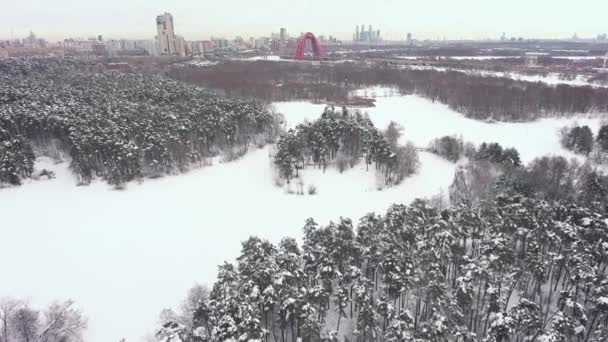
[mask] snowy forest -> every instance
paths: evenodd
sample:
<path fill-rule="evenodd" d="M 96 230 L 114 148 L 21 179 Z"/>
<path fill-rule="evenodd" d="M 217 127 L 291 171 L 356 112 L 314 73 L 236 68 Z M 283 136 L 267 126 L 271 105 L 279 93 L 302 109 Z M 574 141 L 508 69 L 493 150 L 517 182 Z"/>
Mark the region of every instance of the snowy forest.
<path fill-rule="evenodd" d="M 262 105 L 251 101 L 221 98 L 203 89 L 155 75 L 114 72 L 81 62 L 55 59 L 10 59 L 0 61 L 0 183 L 20 184 L 23 178 L 31 177 L 33 172 L 34 150 L 57 159 L 69 154 L 72 171 L 84 185 L 97 176 L 115 186 L 131 180 L 186 170 L 189 166 L 207 164 L 209 158 L 223 152 L 229 160 L 245 153 L 249 145 L 261 146 L 274 140 L 278 133 L 278 119 Z"/>
<path fill-rule="evenodd" d="M 291 342 L 300 338 L 304 341 L 335 340 L 378 341 L 457 341 L 512 342 L 535 341 L 545 342 L 574 341 L 599 342 L 608 340 L 608 234 L 608 218 L 603 200 L 608 193 L 607 178 L 593 171 L 576 173 L 580 178 L 565 176 L 574 170 L 562 157 L 543 157 L 526 166 L 507 166 L 486 189 L 490 195 L 474 202 L 454 197 L 451 207 L 435 209 L 428 200 L 417 200 L 409 205 L 393 205 L 383 214 L 370 213 L 356 221 L 344 217 L 323 227 L 310 218 L 304 223 L 302 246 L 292 238 L 285 238 L 277 245 L 253 236 L 242 244 L 242 251 L 235 264 L 227 263 L 219 267 L 217 280 L 209 294 L 198 302 L 189 322 L 166 321 L 156 334 L 164 341 L 200 341 L 251 340 Z"/>
<path fill-rule="evenodd" d="M 222 90 L 234 96 L 248 96 L 271 101 L 282 101 L 299 99 L 329 101 L 341 104 L 346 102 L 350 91 L 365 87 L 378 86 L 395 87 L 405 94 L 415 94 L 447 105 L 452 109 L 474 119 L 491 119 L 507 121 L 528 121 L 541 117 L 571 115 L 576 113 L 601 112 L 608 112 L 608 89 L 585 86 L 574 86 L 563 84 L 555 86 L 538 82 L 529 82 L 497 77 L 488 77 L 457 72 L 428 69 L 407 69 L 392 65 L 370 67 L 349 62 L 333 65 L 323 65 L 317 66 L 293 63 L 260 62 L 255 63 L 247 62 L 225 62 L 209 67 L 177 67 L 171 70 L 170 75 L 174 78 Z M 242 74 L 248 74 L 246 81 L 241 78 Z"/>
<path fill-rule="evenodd" d="M 608 125 L 602 125 L 594 137 L 595 124 L 556 126 L 553 143 L 574 152 L 531 159 L 522 144 L 516 147 L 500 145 L 516 141 L 485 136 L 469 143 L 453 133 L 462 127 L 456 125 L 422 147 L 406 141 L 403 127 L 391 120 L 387 127 L 376 127 L 368 115 L 339 105 L 361 87 L 383 85 L 443 103 L 470 118 L 525 121 L 544 116 L 608 111 L 608 89 L 543 84 L 433 70 L 407 70 L 388 65 L 372 69 L 347 62 L 329 68 L 302 63 L 226 62 L 204 68 L 176 67 L 168 75 L 112 71 L 102 65 L 63 59 L 0 59 L 0 184 L 18 185 L 29 178 L 53 177 L 53 171 L 34 169 L 36 156 L 65 160 L 81 185 L 101 178 L 118 189 L 130 181 L 176 173 L 241 157 L 251 149 L 273 144 L 247 163 L 229 165 L 245 172 L 232 174 L 227 168 L 215 168 L 219 173 L 187 181 L 194 201 L 175 203 L 181 211 L 169 208 L 157 227 L 141 217 L 115 216 L 128 221 L 117 235 L 109 235 L 108 246 L 124 246 L 126 251 L 101 249 L 90 255 L 81 251 L 103 245 L 107 223 L 98 215 L 99 238 L 93 228 L 81 235 L 94 242 L 74 251 L 59 243 L 77 236 L 74 227 L 95 226 L 74 214 L 74 205 L 64 205 L 68 211 L 49 210 L 42 218 L 60 217 L 50 233 L 56 241 L 41 244 L 49 256 L 58 250 L 74 259 L 104 260 L 91 269 L 107 277 L 135 252 L 142 259 L 127 265 L 129 275 L 117 283 L 140 286 L 130 272 L 137 267 L 163 277 L 163 281 L 190 279 L 227 258 L 237 257 L 220 265 L 213 286 L 192 289 L 179 315 L 165 310 L 150 342 L 315 342 L 319 341 L 436 342 L 608 342 L 608 177 L 601 159 L 608 153 Z M 72 301 L 56 302 L 38 311 L 24 301 L 4 297 L 0 302 L 0 342 L 82 342 L 88 321 Z M 349 197 L 343 193 L 320 204 L 326 211 L 309 212 L 315 200 L 324 199 L 331 186 L 315 197 L 290 198 L 261 186 L 244 194 L 237 177 L 253 184 L 274 171 L 287 183 L 301 181 L 305 168 L 335 168 L 341 173 L 356 166 L 376 173 L 390 190 Z M 322 96 L 330 103 L 317 118 L 284 131 L 284 118 L 259 101 L 297 98 L 318 99 Z M 240 254 L 213 250 L 207 242 L 229 250 L 212 229 L 243 238 Z M 416 192 L 415 175 L 421 166 L 418 152 L 427 166 L 428 184 L 440 194 Z M 16 237 L 7 241 L 20 241 L 29 221 L 22 214 L 8 221 Z M 156 302 L 172 285 L 148 283 L 145 301 Z M 154 201 L 178 187 L 167 183 L 153 192 L 140 193 Z M 399 191 L 399 197 L 380 206 L 367 198 Z M 138 294 L 117 287 L 116 292 L 126 308 Z M 342 214 L 341 202 L 363 203 L 364 209 Z M 128 191 L 111 193 L 97 208 L 119 201 Z M 124 196 L 120 206 L 137 215 L 136 201 Z M 150 254 L 131 248 L 141 241 L 155 248 Z M 69 217 L 67 239 L 54 238 Z M 432 168 L 447 168 L 442 187 Z M 158 267 L 156 255 L 171 261 L 171 269 Z M 227 216 L 251 209 L 231 224 Z M 175 257 L 176 249 L 202 252 Z M 327 212 L 334 222 L 316 223 Z M 198 86 L 228 90 L 220 95 Z M 118 312 L 111 317 L 135 325 Z M 412 125 L 407 131 L 413 138 L 418 127 Z M 312 182 L 308 194 L 317 194 Z M 162 233 L 155 243 L 154 230 Z M 280 205 L 292 200 L 294 207 Z"/>
<path fill-rule="evenodd" d="M 298 176 L 298 170 L 310 165 L 325 169 L 331 162 L 335 163 L 340 172 L 357 164 L 363 156 L 367 168 L 375 162 L 375 170 L 382 174 L 383 181 L 386 185 L 397 184 L 406 177 L 416 172 L 419 162 L 416 149 L 411 142 L 402 147 L 398 142 L 403 130 L 399 125 L 393 122 L 387 128 L 385 132 L 379 131 L 368 117 L 363 115 L 358 110 L 353 114 L 344 106 L 341 111 L 336 111 L 334 106 L 327 106 L 319 119 L 301 124 L 281 135 L 277 143 L 273 161 L 281 177 L 288 182 L 293 178 Z"/>

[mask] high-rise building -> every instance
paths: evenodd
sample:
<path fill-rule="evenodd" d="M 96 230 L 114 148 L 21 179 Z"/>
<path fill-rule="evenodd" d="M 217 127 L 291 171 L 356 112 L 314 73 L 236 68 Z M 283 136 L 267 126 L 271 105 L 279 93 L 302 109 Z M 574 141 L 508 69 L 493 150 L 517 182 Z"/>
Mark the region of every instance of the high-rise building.
<path fill-rule="evenodd" d="M 174 29 L 173 18 L 171 14 L 165 12 L 164 14 L 157 16 L 156 20 L 157 28 L 157 39 L 159 47 L 159 55 L 179 55 L 181 51 L 181 46 L 178 50 L 178 45 L 175 34 Z"/>
<path fill-rule="evenodd" d="M 188 48 L 187 44 L 185 40 L 182 36 L 175 36 L 175 48 L 176 46 L 175 53 L 176 55 L 183 56 L 190 55 L 190 52 Z"/>
<path fill-rule="evenodd" d="M 286 28 L 280 28 L 280 38 L 281 42 L 285 42 L 287 39 L 287 33 Z"/>
<path fill-rule="evenodd" d="M 356 28 L 355 39 L 353 40 L 358 41 L 360 40 L 360 32 L 359 25 L 357 25 Z"/>
<path fill-rule="evenodd" d="M 365 24 L 362 24 L 360 30 L 360 32 L 358 41 L 367 41 L 369 36 L 369 33 L 365 31 Z"/>

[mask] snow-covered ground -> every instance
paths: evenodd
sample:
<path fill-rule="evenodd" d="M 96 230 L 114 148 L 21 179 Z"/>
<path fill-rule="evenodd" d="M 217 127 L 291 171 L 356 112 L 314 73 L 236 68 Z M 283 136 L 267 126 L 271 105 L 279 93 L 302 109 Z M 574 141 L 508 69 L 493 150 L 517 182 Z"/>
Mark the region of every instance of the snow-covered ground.
<path fill-rule="evenodd" d="M 455 71 L 464 72 L 470 74 L 475 74 L 483 76 L 511 78 L 517 80 L 532 82 L 539 82 L 552 85 L 564 84 L 574 86 L 608 87 L 606 84 L 594 83 L 589 81 L 590 76 L 578 75 L 573 79 L 561 79 L 558 73 L 549 73 L 545 75 L 535 74 L 537 75 L 511 72 L 499 72 L 475 70 L 459 70 L 455 69 Z"/>
<path fill-rule="evenodd" d="M 258 56 L 247 58 L 246 59 L 246 60 L 255 61 L 261 60 L 268 61 L 281 61 L 281 57 L 277 55 L 268 55 L 266 56 Z M 283 61 L 287 61 L 289 60 L 285 60 Z"/>
<path fill-rule="evenodd" d="M 206 60 L 194 59 L 183 64 L 188 64 L 197 66 L 202 67 L 213 66 L 218 64 L 218 62 Z"/>
<path fill-rule="evenodd" d="M 324 172 L 310 168 L 303 173 L 305 182 L 316 186 L 319 194 L 299 196 L 288 194 L 274 185 L 268 147 L 250 152 L 241 159 L 230 163 L 218 164 L 177 176 L 145 180 L 142 184 L 132 183 L 123 191 L 112 190 L 105 182 L 95 182 L 89 186 L 77 187 L 65 163 L 55 165 L 43 157 L 38 160 L 37 167 L 51 169 L 57 173 L 56 179 L 27 182 L 22 187 L 0 189 L 0 214 L 6 224 L 0 227 L 0 259 L 4 260 L 0 285 L 0 294 L 26 298 L 39 306 L 58 298 L 72 298 L 78 302 L 90 318 L 86 340 L 90 342 L 115 342 L 124 337 L 129 341 L 138 341 L 155 327 L 158 312 L 165 307 L 175 307 L 194 283 L 212 283 L 215 278 L 216 266 L 226 260 L 232 261 L 240 252 L 240 242 L 254 234 L 277 243 L 284 236 L 300 237 L 304 220 L 310 216 L 323 225 L 342 216 L 357 219 L 371 211 L 384 212 L 391 203 L 408 203 L 416 197 L 429 197 L 448 187 L 453 177 L 455 165 L 428 153 L 420 153 L 421 167 L 418 174 L 405 180 L 401 185 L 381 191 L 376 191 L 374 171 L 365 172 L 363 164 L 341 174 L 332 168 Z M 405 138 L 424 147 L 431 139 L 447 134 L 461 134 L 464 139 L 475 142 L 494 141 L 519 149 L 525 161 L 547 153 L 570 154 L 559 147 L 556 132 L 558 128 L 575 120 L 550 119 L 520 124 L 488 124 L 468 119 L 444 106 L 413 96 L 391 96 L 391 90 L 379 88 L 361 92 L 379 95 L 375 108 L 365 109 L 378 127 L 385 127 L 391 119 L 405 126 Z M 324 106 L 307 103 L 275 103 L 276 109 L 284 113 L 290 126 L 320 115 Z M 582 119 L 578 122 L 588 124 L 597 132 L 598 119 Z"/>
<path fill-rule="evenodd" d="M 118 341 L 122 336 L 133 342 L 154 329 L 159 311 L 165 307 L 175 307 L 194 282 L 213 283 L 217 266 L 225 260 L 233 261 L 240 251 L 240 242 L 252 235 L 267 238 L 276 243 L 285 236 L 299 237 L 306 218 L 312 217 L 323 225 L 342 216 L 357 219 L 371 211 L 383 212 L 392 203 L 408 203 L 416 197 L 429 197 L 448 186 L 454 174 L 454 165 L 427 153 L 421 154 L 422 166 L 420 172 L 397 187 L 382 191 L 373 190 L 374 174 L 356 168 L 341 175 L 334 171 L 307 170 L 305 182 L 317 185 L 318 195 L 292 196 L 274 186 L 267 148 L 249 153 L 239 161 L 211 166 L 182 175 L 152 180 L 147 179 L 141 184 L 129 184 L 124 191 L 111 190 L 105 183 L 96 182 L 89 186 L 77 187 L 65 164 L 53 165 L 46 162 L 41 166 L 55 170 L 58 178 L 47 181 L 31 182 L 20 187 L 0 190 L 0 204 L 4 225 L 1 229 L 0 258 L 13 261 L 4 264 L 0 294 L 28 298 L 34 303 L 44 304 L 56 298 L 74 298 L 91 318 L 86 340 L 92 342 Z"/>
<path fill-rule="evenodd" d="M 418 147 L 427 147 L 431 140 L 446 135 L 454 135 L 461 136 L 464 140 L 479 144 L 483 142 L 497 142 L 506 147 L 515 147 L 520 153 L 523 162 L 528 162 L 537 157 L 549 154 L 557 154 L 575 158 L 575 154 L 565 149 L 560 146 L 558 132 L 563 126 L 570 125 L 576 122 L 581 125 L 588 125 L 597 134 L 600 124 L 600 119 L 596 116 L 586 116 L 582 115 L 570 118 L 547 118 L 525 123 L 488 123 L 467 118 L 438 102 L 434 103 L 418 96 L 411 95 L 401 96 L 393 89 L 377 87 L 357 91 L 355 95 L 371 97 L 376 97 L 375 107 L 365 108 L 359 108 L 363 112 L 367 112 L 378 128 L 385 128 L 392 120 L 404 126 L 403 140 L 410 140 Z M 276 110 L 285 114 L 286 120 L 290 126 L 306 119 L 310 120 L 318 116 L 323 111 L 324 105 L 314 104 L 303 102 L 279 102 L 274 104 Z"/>
<path fill-rule="evenodd" d="M 474 56 L 451 56 L 446 58 L 457 60 L 485 60 L 504 59 L 517 58 L 521 58 L 521 56 L 491 56 L 493 55 L 483 56 L 476 55 Z"/>
<path fill-rule="evenodd" d="M 539 82 L 551 85 L 565 84 L 575 86 L 608 87 L 606 84 L 590 82 L 590 76 L 578 75 L 573 79 L 561 79 L 558 73 L 549 73 L 545 75 L 539 74 L 526 74 L 514 72 L 503 72 L 483 70 L 474 70 L 443 67 L 431 66 L 409 65 L 402 65 L 402 69 L 425 70 L 435 70 L 440 72 L 453 71 L 459 72 L 471 75 L 478 75 L 486 77 L 501 77 L 530 82 Z"/>

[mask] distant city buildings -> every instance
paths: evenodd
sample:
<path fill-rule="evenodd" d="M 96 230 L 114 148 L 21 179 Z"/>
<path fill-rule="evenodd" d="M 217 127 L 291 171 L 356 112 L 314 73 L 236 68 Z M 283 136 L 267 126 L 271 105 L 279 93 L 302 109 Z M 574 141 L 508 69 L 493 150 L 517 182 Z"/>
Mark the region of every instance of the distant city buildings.
<path fill-rule="evenodd" d="M 124 56 L 158 56 L 158 50 L 157 43 L 153 40 L 112 39 L 108 40 L 104 40 L 102 36 L 100 35 L 95 38 L 81 39 L 83 38 L 71 38 L 65 39 L 62 43 L 63 56 L 95 56 L 100 57 L 107 56 L 111 57 Z"/>
<path fill-rule="evenodd" d="M 43 48 L 47 48 L 48 44 L 46 40 L 41 38 L 37 38 L 35 34 L 30 30 L 30 34 L 26 37 L 22 39 L 16 39 L 10 40 L 0 41 L 0 48 L 7 48 L 11 47 L 16 48 L 30 48 L 36 49 Z"/>
<path fill-rule="evenodd" d="M 100 56 L 107 55 L 107 50 L 104 43 L 96 38 L 83 39 L 79 38 L 68 38 L 64 40 L 62 46 L 64 55 L 72 56 L 79 55 L 91 55 Z"/>
<path fill-rule="evenodd" d="M 367 32 L 365 29 L 365 25 L 360 25 L 362 26 L 357 25 L 355 31 L 353 35 L 353 42 L 364 43 L 374 43 L 382 41 L 381 32 L 379 29 L 374 31 L 372 25 L 369 24 Z"/>

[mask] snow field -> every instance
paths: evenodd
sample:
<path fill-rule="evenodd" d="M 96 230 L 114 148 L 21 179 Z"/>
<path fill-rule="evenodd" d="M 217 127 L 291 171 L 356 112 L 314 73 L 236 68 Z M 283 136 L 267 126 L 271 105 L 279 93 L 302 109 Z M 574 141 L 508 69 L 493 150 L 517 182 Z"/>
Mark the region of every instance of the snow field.
<path fill-rule="evenodd" d="M 539 74 L 527 74 L 515 72 L 503 72 L 483 70 L 479 70 L 463 69 L 443 67 L 433 66 L 411 65 L 403 65 L 399 67 L 404 69 L 421 70 L 435 70 L 440 72 L 453 71 L 473 75 L 487 77 L 510 78 L 514 80 L 529 82 L 539 82 L 550 85 L 557 85 L 561 84 L 573 86 L 588 86 L 601 88 L 608 87 L 606 84 L 590 82 L 589 80 L 592 76 L 578 75 L 573 79 L 560 79 L 559 74 L 557 73 L 549 73 L 545 75 Z"/>
<path fill-rule="evenodd" d="M 93 342 L 117 341 L 124 336 L 129 341 L 139 341 L 156 327 L 158 313 L 165 307 L 176 307 L 194 282 L 212 284 L 218 267 L 224 260 L 233 261 L 240 253 L 240 243 L 253 234 L 277 243 L 286 236 L 299 238 L 306 218 L 312 217 L 323 225 L 342 216 L 357 219 L 370 211 L 384 212 L 393 202 L 408 203 L 416 197 L 430 197 L 451 182 L 455 166 L 427 152 L 421 156 L 423 164 L 419 174 L 404 181 L 400 186 L 381 191 L 374 191 L 374 171 L 350 170 L 341 175 L 335 170 L 306 170 L 304 178 L 318 187 L 318 194 L 300 196 L 287 194 L 273 183 L 267 148 L 250 152 L 240 160 L 196 170 L 183 175 L 145 180 L 142 184 L 130 183 L 124 191 L 113 190 L 102 181 L 78 188 L 65 163 L 56 165 L 45 160 L 44 167 L 56 172 L 56 179 L 33 182 L 0 191 L 0 209 L 8 225 L 1 228 L 4 247 L 0 251 L 0 257 L 16 260 L 5 267 L 0 294 L 29 299 L 32 304 L 44 305 L 56 298 L 72 298 L 82 307 L 90 319 L 86 339 Z"/>
<path fill-rule="evenodd" d="M 55 171 L 56 179 L 27 182 L 24 186 L 0 190 L 0 213 L 8 224 L 0 227 L 2 239 L 0 258 L 12 261 L 4 263 L 0 294 L 29 299 L 32 304 L 43 305 L 55 299 L 73 298 L 90 318 L 86 340 L 92 342 L 117 341 L 123 337 L 130 341 L 139 341 L 155 328 L 158 314 L 164 307 L 176 307 L 194 282 L 212 284 L 218 267 L 224 260 L 233 261 L 240 251 L 240 242 L 254 234 L 276 243 L 285 236 L 300 238 L 305 219 L 311 217 L 323 225 L 342 216 L 357 220 L 368 212 L 383 212 L 393 203 L 408 203 L 417 197 L 429 197 L 448 187 L 452 180 L 456 166 L 430 153 L 420 153 L 421 167 L 418 173 L 397 186 L 377 192 L 373 167 L 367 173 L 363 163 L 341 174 L 335 169 L 322 170 L 309 168 L 303 171 L 304 183 L 317 186 L 317 194 L 301 196 L 290 194 L 275 186 L 268 148 L 251 151 L 239 160 L 194 170 L 182 175 L 144 180 L 143 184 L 129 183 L 123 191 L 114 190 L 104 182 L 96 181 L 89 186 L 77 187 L 66 163 L 56 164 L 45 158 L 38 158 L 37 169 L 45 168 Z M 544 119 L 529 123 L 485 123 L 468 119 L 444 106 L 413 96 L 396 96 L 391 89 L 375 88 L 362 91 L 361 95 L 378 96 L 376 107 L 364 109 L 379 128 L 384 128 L 392 119 L 405 127 L 404 138 L 423 148 L 434 138 L 453 134 L 462 135 L 464 140 L 477 143 L 494 141 L 518 149 L 524 162 L 545 154 L 573 155 L 559 146 L 557 129 L 576 120 L 582 124 L 589 124 L 596 133 L 600 119 L 588 118 L 566 119 Z M 292 127 L 305 119 L 313 119 L 321 114 L 324 105 L 295 102 L 275 104 L 276 110 L 285 113 L 288 126 Z"/>
<path fill-rule="evenodd" d="M 537 157 L 545 155 L 561 155 L 574 158 L 575 154 L 560 146 L 558 132 L 562 127 L 576 123 L 580 125 L 589 125 L 595 135 L 598 131 L 600 126 L 600 120 L 598 116 L 583 115 L 566 118 L 545 118 L 531 122 L 519 123 L 508 123 L 504 122 L 490 123 L 470 119 L 438 102 L 433 103 L 421 97 L 412 95 L 400 96 L 396 90 L 389 88 L 375 87 L 356 91 L 354 95 L 376 98 L 375 107 L 359 108 L 362 113 L 367 112 L 377 128 L 384 129 L 392 120 L 404 127 L 402 142 L 411 141 L 418 147 L 427 147 L 432 140 L 447 135 L 454 135 L 462 137 L 465 142 L 471 142 L 478 145 L 484 142 L 498 142 L 504 147 L 515 147 L 520 153 L 522 161 L 526 163 Z M 276 112 L 286 113 L 287 124 L 291 127 L 304 120 L 311 120 L 321 114 L 325 105 L 313 104 L 302 102 L 279 102 L 274 104 Z"/>

